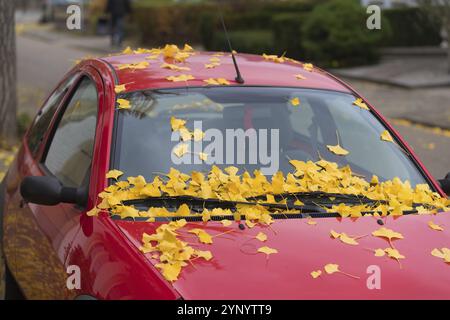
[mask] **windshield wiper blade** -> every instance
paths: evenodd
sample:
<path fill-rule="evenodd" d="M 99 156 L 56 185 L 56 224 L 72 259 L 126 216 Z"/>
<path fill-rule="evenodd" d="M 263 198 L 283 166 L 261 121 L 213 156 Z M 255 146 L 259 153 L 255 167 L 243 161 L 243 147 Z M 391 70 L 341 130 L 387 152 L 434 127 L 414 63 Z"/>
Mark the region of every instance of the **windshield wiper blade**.
<path fill-rule="evenodd" d="M 171 207 L 169 208 L 177 207 L 182 204 L 189 204 L 191 211 L 200 212 L 204 209 L 212 209 L 216 208 L 229 209 L 233 212 L 236 211 L 238 205 L 243 205 L 262 206 L 271 209 L 288 210 L 290 211 L 295 210 L 301 212 L 326 212 L 323 208 L 314 204 L 297 205 L 291 204 L 284 204 L 244 201 L 235 201 L 215 199 L 207 199 L 191 196 L 164 196 L 160 197 L 149 197 L 140 199 L 128 200 L 122 202 L 126 205 L 142 205 L 158 207 Z"/>
<path fill-rule="evenodd" d="M 283 199 L 292 200 L 300 200 L 303 202 L 317 202 L 321 204 L 326 203 L 345 202 L 343 203 L 358 204 L 383 203 L 385 202 L 382 200 L 374 200 L 362 195 L 358 195 L 335 193 L 328 193 L 321 191 L 313 191 L 311 192 L 285 193 L 274 196 L 276 201 L 279 201 Z"/>

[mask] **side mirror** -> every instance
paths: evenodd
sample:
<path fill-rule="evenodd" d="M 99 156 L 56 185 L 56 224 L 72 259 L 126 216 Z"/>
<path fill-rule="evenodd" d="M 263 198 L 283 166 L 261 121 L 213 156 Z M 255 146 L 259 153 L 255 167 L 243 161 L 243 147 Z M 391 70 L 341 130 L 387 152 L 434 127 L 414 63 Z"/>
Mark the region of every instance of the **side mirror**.
<path fill-rule="evenodd" d="M 443 191 L 449 196 L 450 196 L 450 173 L 449 173 L 444 177 L 446 178 L 438 180 L 439 183 Z"/>
<path fill-rule="evenodd" d="M 78 188 L 64 187 L 56 177 L 42 176 L 28 176 L 23 179 L 20 188 L 20 192 L 24 200 L 27 202 L 43 205 L 56 205 L 60 203 L 73 203 L 82 206 L 86 206 L 87 202 L 87 192 L 85 188 Z"/>

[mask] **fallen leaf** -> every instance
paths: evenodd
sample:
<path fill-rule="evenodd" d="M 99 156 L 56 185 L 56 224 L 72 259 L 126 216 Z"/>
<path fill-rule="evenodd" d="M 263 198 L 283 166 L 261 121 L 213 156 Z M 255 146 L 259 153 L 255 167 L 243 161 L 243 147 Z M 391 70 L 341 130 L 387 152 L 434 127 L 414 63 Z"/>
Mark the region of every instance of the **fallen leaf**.
<path fill-rule="evenodd" d="M 381 140 L 389 142 L 393 142 L 393 139 L 389 132 L 386 130 L 385 130 L 381 133 L 380 138 Z"/>
<path fill-rule="evenodd" d="M 178 119 L 172 116 L 170 120 L 172 131 L 176 131 L 181 129 L 184 128 L 185 128 L 186 120 L 180 119 Z"/>
<path fill-rule="evenodd" d="M 119 104 L 118 107 L 120 109 L 130 109 L 131 107 L 130 102 L 128 100 L 124 99 L 117 99 L 117 103 Z"/>
<path fill-rule="evenodd" d="M 189 233 L 192 233 L 196 235 L 201 243 L 207 244 L 211 244 L 213 243 L 212 238 L 207 232 L 202 229 L 196 229 L 198 228 L 189 230 Z"/>
<path fill-rule="evenodd" d="M 198 155 L 200 160 L 205 161 L 209 160 L 208 159 L 208 155 L 207 153 L 199 152 Z"/>
<path fill-rule="evenodd" d="M 325 270 L 327 274 L 332 274 L 336 272 L 340 272 L 339 267 L 339 265 L 337 264 L 330 264 L 332 263 L 325 265 L 324 270 Z"/>
<path fill-rule="evenodd" d="M 262 242 L 265 242 L 267 239 L 267 235 L 262 232 L 260 232 L 254 237 L 257 239 Z"/>
<path fill-rule="evenodd" d="M 300 105 L 300 101 L 298 97 L 296 97 L 290 100 L 291 105 L 296 106 Z"/>
<path fill-rule="evenodd" d="M 106 178 L 110 178 L 115 179 L 117 180 L 122 174 L 123 176 L 123 172 L 119 170 L 114 169 L 109 171 L 106 174 Z"/>
<path fill-rule="evenodd" d="M 118 94 L 126 90 L 126 84 L 121 84 L 123 85 L 116 85 L 115 88 L 115 93 Z"/>
<path fill-rule="evenodd" d="M 429 221 L 428 224 L 429 227 L 434 230 L 439 231 L 444 231 L 444 230 L 441 226 L 436 224 L 432 221 Z"/>
<path fill-rule="evenodd" d="M 98 213 L 102 210 L 97 208 L 97 207 L 95 207 L 93 208 L 85 213 L 87 214 L 85 215 L 90 216 L 98 216 Z"/>
<path fill-rule="evenodd" d="M 194 80 L 195 78 L 191 75 L 185 74 L 181 74 L 183 75 L 175 76 L 170 76 L 166 78 L 168 80 L 174 82 L 179 82 L 183 81 Z"/>
<path fill-rule="evenodd" d="M 318 271 L 313 271 L 310 273 L 313 279 L 315 279 L 319 277 L 320 275 L 321 277 L 322 271 L 320 270 L 316 270 Z"/>
<path fill-rule="evenodd" d="M 222 225 L 225 226 L 230 226 L 232 223 L 232 221 L 226 219 L 222 219 L 224 220 L 221 220 Z"/>
<path fill-rule="evenodd" d="M 258 248 L 258 250 L 257 251 L 261 253 L 265 253 L 268 257 L 271 254 L 277 253 L 279 252 L 275 249 L 265 246 Z"/>
<path fill-rule="evenodd" d="M 357 98 L 353 103 L 353 105 L 357 106 L 362 109 L 367 110 L 369 110 L 368 106 L 365 104 L 361 98 Z"/>
<path fill-rule="evenodd" d="M 344 156 L 349 154 L 349 151 L 348 151 L 343 148 L 342 148 L 339 144 L 334 146 L 330 145 L 327 145 L 327 147 L 329 150 L 331 152 L 337 155 Z"/>
<path fill-rule="evenodd" d="M 173 149 L 173 152 L 176 156 L 180 158 L 189 152 L 189 148 L 188 144 L 184 143 L 182 143 L 178 145 Z"/>

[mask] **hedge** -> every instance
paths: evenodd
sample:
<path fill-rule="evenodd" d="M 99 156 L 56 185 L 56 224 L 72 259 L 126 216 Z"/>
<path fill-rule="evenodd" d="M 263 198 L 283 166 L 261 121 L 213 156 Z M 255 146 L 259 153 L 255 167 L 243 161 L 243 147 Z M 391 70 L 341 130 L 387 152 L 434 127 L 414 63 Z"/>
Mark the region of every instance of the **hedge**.
<path fill-rule="evenodd" d="M 384 42 L 383 45 L 400 47 L 405 46 L 428 46 L 439 45 L 441 41 L 440 32 L 441 23 L 432 18 L 425 12 L 419 8 L 403 8 L 401 9 L 392 9 L 382 11 L 382 15 L 389 21 L 392 31 L 391 37 Z"/>
<path fill-rule="evenodd" d="M 283 54 L 285 51 L 287 56 L 302 60 L 309 60 L 322 66 L 342 67 L 376 62 L 379 57 L 379 46 L 407 46 L 436 45 L 440 42 L 439 31 L 439 23 L 431 19 L 417 8 L 390 9 L 382 11 L 382 31 L 365 29 L 367 15 L 359 0 L 301 0 L 271 1 L 247 0 L 222 3 L 221 7 L 234 48 L 241 52 Z M 167 43 L 202 45 L 206 50 L 227 50 L 217 3 L 208 2 L 172 4 L 143 0 L 135 2 L 132 20 L 132 31 L 138 34 L 142 43 L 149 46 L 158 46 Z"/>

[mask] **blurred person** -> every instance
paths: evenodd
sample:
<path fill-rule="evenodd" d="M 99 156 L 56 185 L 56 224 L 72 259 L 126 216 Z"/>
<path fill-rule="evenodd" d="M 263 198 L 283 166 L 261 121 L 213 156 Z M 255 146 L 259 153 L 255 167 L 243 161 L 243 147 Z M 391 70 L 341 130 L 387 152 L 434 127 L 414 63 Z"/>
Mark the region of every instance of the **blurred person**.
<path fill-rule="evenodd" d="M 125 16 L 131 13 L 131 5 L 130 0 L 108 0 L 106 8 L 106 13 L 110 14 L 111 24 L 111 45 L 118 48 L 122 46 L 124 36 Z"/>

